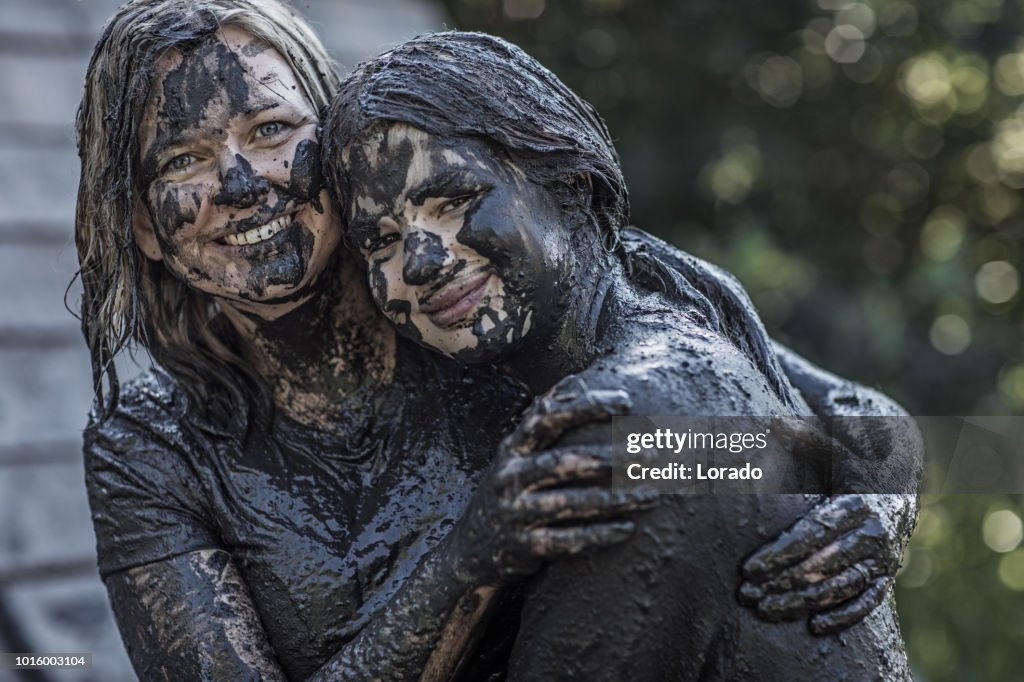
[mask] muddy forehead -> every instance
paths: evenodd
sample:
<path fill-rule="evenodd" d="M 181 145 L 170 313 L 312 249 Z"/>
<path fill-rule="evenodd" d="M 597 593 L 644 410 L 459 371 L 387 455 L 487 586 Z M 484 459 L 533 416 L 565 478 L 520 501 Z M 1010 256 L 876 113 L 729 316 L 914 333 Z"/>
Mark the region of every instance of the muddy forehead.
<path fill-rule="evenodd" d="M 370 134 L 346 150 L 345 158 L 353 185 L 354 212 L 363 216 L 380 214 L 388 211 L 399 212 L 407 200 L 417 205 L 423 202 L 421 191 L 429 188 L 437 181 L 443 182 L 459 175 L 459 170 L 493 170 L 497 160 L 485 144 L 472 138 L 442 139 L 406 124 L 396 124 Z"/>
<path fill-rule="evenodd" d="M 236 53 L 217 36 L 211 36 L 181 57 L 177 65 L 168 70 L 164 78 L 162 87 L 163 101 L 158 113 L 160 122 L 174 129 L 181 130 L 200 127 L 206 117 L 207 111 L 214 103 L 221 103 L 228 113 L 236 115 L 251 110 L 248 72 Z"/>
<path fill-rule="evenodd" d="M 151 139 L 143 139 L 143 149 L 171 144 L 194 133 L 210 134 L 219 137 L 225 136 L 224 126 L 235 117 L 277 107 L 281 102 L 288 101 L 308 109 L 294 76 L 282 58 L 265 42 L 237 29 L 228 27 L 220 34 L 211 35 L 183 52 L 173 52 L 162 58 L 158 68 L 158 84 L 153 90 L 147 108 L 147 117 L 156 124 Z"/>

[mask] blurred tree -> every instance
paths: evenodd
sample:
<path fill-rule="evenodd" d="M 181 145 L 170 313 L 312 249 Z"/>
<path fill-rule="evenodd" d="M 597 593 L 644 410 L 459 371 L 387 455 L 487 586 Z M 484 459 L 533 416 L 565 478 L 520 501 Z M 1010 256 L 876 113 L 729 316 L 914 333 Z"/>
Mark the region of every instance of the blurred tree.
<path fill-rule="evenodd" d="M 1021 294 L 1024 164 L 1024 2 L 1009 0 L 943 0 L 915 3 L 898 0 L 795 0 L 769 3 L 749 0 L 445 0 L 458 28 L 492 32 L 515 42 L 550 68 L 604 114 L 615 137 L 631 189 L 634 223 L 731 270 L 746 285 L 772 334 L 837 373 L 883 388 L 917 414 L 1020 414 L 1024 409 L 1024 356 Z M 911 659 L 924 680 L 1014 680 L 1024 638 L 1024 551 L 1014 539 L 1012 518 L 1024 516 L 1020 498 L 960 495 L 929 499 L 897 591 Z M 1004 543 L 987 543 L 1002 531 Z"/>
<path fill-rule="evenodd" d="M 849 376 L 884 387 L 918 413 L 1015 413 L 1024 408 L 1024 353 L 1021 349 L 1020 242 L 1024 227 L 1018 190 L 1024 186 L 1024 115 L 1017 112 L 1024 90 L 1024 20 L 1020 3 L 995 0 L 944 0 L 916 4 L 900 1 L 799 0 L 788 2 L 661 0 L 447 0 L 459 28 L 488 30 L 514 41 L 547 65 L 602 112 L 616 137 L 631 189 L 635 223 L 726 266 L 744 281 L 772 331 L 818 361 Z"/>

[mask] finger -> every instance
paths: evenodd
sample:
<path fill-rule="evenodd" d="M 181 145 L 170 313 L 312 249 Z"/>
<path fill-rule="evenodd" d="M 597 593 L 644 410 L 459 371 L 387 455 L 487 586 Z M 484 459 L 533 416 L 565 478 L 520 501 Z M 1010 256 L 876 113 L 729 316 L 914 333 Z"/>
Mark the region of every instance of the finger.
<path fill-rule="evenodd" d="M 809 622 L 809 628 L 814 635 L 827 635 L 843 630 L 861 621 L 883 601 L 887 593 L 890 578 L 885 577 L 877 579 L 857 598 L 832 610 L 813 616 Z"/>
<path fill-rule="evenodd" d="M 850 600 L 864 592 L 870 586 L 876 571 L 869 563 L 865 562 L 851 567 L 836 576 L 803 588 L 780 594 L 766 596 L 758 602 L 757 610 L 761 617 L 768 621 L 791 620 L 810 612 L 816 612 Z"/>
<path fill-rule="evenodd" d="M 522 494 L 509 504 L 510 510 L 519 518 L 528 522 L 532 520 L 544 524 L 554 521 L 577 520 L 599 518 L 610 518 L 650 508 L 656 503 L 657 491 L 645 486 L 622 491 L 613 491 L 596 488 L 572 488 Z"/>
<path fill-rule="evenodd" d="M 868 515 L 870 510 L 858 496 L 840 496 L 813 507 L 807 514 L 774 540 L 755 552 L 743 565 L 742 572 L 747 580 L 762 582 L 773 577 L 782 570 L 804 560 L 826 547 L 842 535 L 862 522 Z"/>
<path fill-rule="evenodd" d="M 617 521 L 577 527 L 544 527 L 526 530 L 521 533 L 520 540 L 530 553 L 538 557 L 553 558 L 574 555 L 586 551 L 606 547 L 620 543 L 628 539 L 634 531 L 635 527 L 631 521 Z"/>
<path fill-rule="evenodd" d="M 598 447 L 588 447 L 588 453 L 581 453 L 578 448 L 549 450 L 535 456 L 509 457 L 500 466 L 495 475 L 495 484 L 499 489 L 499 494 L 504 491 L 515 492 L 522 490 L 530 490 L 576 482 L 598 483 L 610 481 L 612 474 L 610 458 L 610 448 Z"/>
<path fill-rule="evenodd" d="M 756 607 L 759 602 L 764 596 L 763 590 L 755 584 L 748 582 L 743 582 L 738 591 L 738 599 L 742 605 L 752 607 Z"/>
<path fill-rule="evenodd" d="M 828 545 L 797 565 L 785 569 L 774 577 L 759 583 L 759 587 L 766 594 L 775 594 L 801 588 L 811 584 L 817 583 L 839 574 L 853 566 L 869 560 L 876 566 L 888 565 L 894 560 L 893 551 L 884 541 L 883 531 L 880 524 L 871 519 L 866 525 L 856 529 L 839 540 Z"/>
<path fill-rule="evenodd" d="M 620 390 L 589 390 L 581 380 L 564 386 L 560 385 L 549 395 L 537 400 L 528 410 L 514 431 L 506 438 L 504 446 L 513 453 L 525 454 L 549 447 L 574 428 L 593 423 L 607 421 L 613 417 L 628 414 L 631 404 L 628 394 Z"/>

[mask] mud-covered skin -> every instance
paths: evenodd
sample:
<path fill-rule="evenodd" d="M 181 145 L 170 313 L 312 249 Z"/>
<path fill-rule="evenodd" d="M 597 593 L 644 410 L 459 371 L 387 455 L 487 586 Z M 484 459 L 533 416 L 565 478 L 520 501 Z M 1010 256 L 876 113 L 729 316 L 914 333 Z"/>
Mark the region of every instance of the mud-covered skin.
<path fill-rule="evenodd" d="M 186 675 L 193 679 L 225 680 L 252 677 L 268 681 L 285 679 L 253 607 L 247 584 L 227 553 L 221 550 L 199 550 L 164 561 L 114 574 L 106 582 L 129 656 L 134 661 L 139 679 L 175 681 Z M 149 595 L 144 603 L 134 597 L 142 593 Z"/>
<path fill-rule="evenodd" d="M 274 304 L 283 309 L 293 307 L 300 291 L 321 275 L 340 238 L 340 230 L 322 184 L 316 129 L 316 111 L 295 84 L 295 79 L 280 55 L 243 31 L 229 27 L 185 50 L 168 54 L 158 62 L 156 81 L 141 125 L 140 142 L 144 210 L 136 212 L 136 234 L 147 257 L 162 261 L 173 273 L 200 290 L 238 303 L 247 309 Z M 223 240 L 283 218 L 287 228 L 257 244 L 233 245 Z"/>
<path fill-rule="evenodd" d="M 519 391 L 491 373 L 439 364 L 425 351 L 400 343 L 393 382 L 382 385 L 365 380 L 361 414 L 327 432 L 279 416 L 272 428 L 261 428 L 241 445 L 230 414 L 215 420 L 200 418 L 166 376 L 156 373 L 125 389 L 122 407 L 114 418 L 86 433 L 86 468 L 102 572 L 137 669 L 144 671 L 174 670 L 171 679 L 232 679 L 259 675 L 272 680 L 279 670 L 290 679 L 418 679 L 451 613 L 481 587 L 479 575 L 459 563 L 472 554 L 446 540 L 488 466 L 503 428 L 520 403 Z M 217 570 L 208 570 L 205 554 L 216 547 Z M 150 606 L 165 603 L 157 623 Z M 184 637 L 192 628 L 202 635 L 192 641 Z M 439 388 L 449 396 L 444 402 L 435 398 Z"/>
<path fill-rule="evenodd" d="M 518 166 L 499 158 L 484 142 L 466 139 L 444 143 L 414 128 L 400 124 L 382 127 L 347 146 L 344 152 L 353 199 L 349 208 L 348 241 L 366 257 L 371 290 L 377 303 L 403 334 L 463 362 L 487 362 L 520 342 L 543 318 L 555 320 L 562 310 L 555 304 L 536 305 L 538 301 L 557 302 L 556 290 L 565 284 L 571 264 L 568 239 L 545 227 L 560 220 L 558 205 L 548 193 L 525 178 Z"/>
<path fill-rule="evenodd" d="M 835 439 L 822 448 L 830 458 L 840 453 L 842 469 L 856 480 L 833 479 L 838 489 L 861 489 L 869 492 L 855 495 L 840 495 L 822 502 L 784 533 L 754 553 L 743 565 L 745 581 L 739 592 L 740 600 L 757 609 L 759 615 L 770 621 L 793 620 L 810 613 L 809 627 L 816 634 L 836 632 L 863 618 L 887 595 L 916 522 L 919 499 L 913 494 L 897 494 L 918 490 L 922 473 L 923 441 L 907 412 L 885 395 L 822 370 L 789 349 L 775 343 L 774 353 L 786 377 L 817 416 L 826 418 Z M 693 282 L 722 315 L 730 317 L 729 327 L 744 327 L 736 321 L 758 325 L 751 303 L 737 280 L 717 267 L 683 252 L 641 230 L 630 227 L 622 231 L 623 242 L 629 254 L 650 254 Z M 890 491 L 885 494 L 869 494 L 873 491 Z"/>
<path fill-rule="evenodd" d="M 696 588 L 719 599 L 703 616 L 714 628 L 693 628 L 688 634 L 691 646 L 680 650 L 692 654 L 728 645 L 713 637 L 718 627 L 751 628 L 749 646 L 730 648 L 727 677 L 751 664 L 765 680 L 809 676 L 822 662 L 811 658 L 798 662 L 779 660 L 773 647 L 813 649 L 808 629 L 783 626 L 766 641 L 763 622 L 733 599 L 739 588 L 737 568 L 748 555 L 778 533 L 801 517 L 786 501 L 757 500 L 756 508 L 745 509 L 749 500 L 735 502 L 736 510 L 716 500 L 683 505 L 668 501 L 642 519 L 640 536 L 585 562 L 599 563 L 602 569 L 579 576 L 572 560 L 555 563 L 531 586 L 524 613 L 524 625 L 510 664 L 513 679 L 659 679 L 716 675 L 712 669 L 685 668 L 699 658 L 658 657 L 674 637 L 682 641 L 679 598 Z M 553 261 L 568 272 L 554 298 L 538 299 L 526 273 L 489 260 L 483 264 L 500 279 L 525 278 L 522 296 L 508 298 L 506 309 L 513 320 L 544 305 L 577 314 L 537 320 L 535 333 L 485 345 L 486 353 L 537 395 L 572 371 L 584 391 L 622 389 L 639 394 L 637 414 L 768 415 L 808 415 L 811 410 L 787 382 L 770 381 L 773 355 L 743 355 L 758 343 L 735 342 L 742 335 L 764 334 L 759 322 L 727 338 L 698 307 L 670 296 L 643 295 L 625 276 L 624 264 L 605 254 L 581 248 L 570 261 L 564 247 L 572 241 L 567 226 L 586 224 L 586 216 L 554 215 L 549 210 L 523 216 L 533 239 L 502 245 L 544 265 Z M 385 311 L 396 297 L 415 310 L 422 297 L 416 284 L 438 282 L 442 292 L 461 262 L 449 256 L 462 244 L 463 214 L 489 199 L 515 216 L 513 194 L 490 194 L 495 182 L 462 182 L 449 191 L 452 175 L 466 165 L 464 147 L 489 151 L 481 142 L 441 140 L 406 126 L 392 125 L 347 154 L 355 205 L 351 222 L 371 269 L 371 286 L 385 287 L 374 296 Z M 842 606 L 824 628 L 816 621 L 818 633 L 849 625 L 858 645 L 829 655 L 829 662 L 856 679 L 890 679 L 908 674 L 892 608 L 855 625 L 884 595 L 883 584 L 872 585 L 861 571 L 875 564 L 856 562 L 865 558 L 825 547 L 826 569 L 845 571 L 817 593 L 792 595 L 805 585 L 769 583 L 793 601 L 788 619 L 859 596 L 866 603 L 863 609 Z M 677 568 L 660 571 L 665 558 L 697 543 L 706 548 L 721 545 L 680 517 L 682 506 L 701 507 L 723 519 L 756 517 L 766 521 L 757 535 L 736 531 L 732 550 L 702 557 L 705 565 L 715 569 L 718 580 L 678 587 L 687 579 Z M 482 345 L 478 339 L 461 340 L 451 324 L 435 324 L 435 331 L 414 324 L 398 329 L 443 352 Z M 442 200 L 433 206 L 409 196 L 427 186 L 432 171 Z M 647 580 L 632 589 L 615 582 L 639 565 Z M 619 622 L 609 627 L 592 628 L 597 608 Z M 634 258 L 627 267 L 638 281 L 651 262 Z M 424 224 L 441 224 L 440 240 L 421 239 Z M 855 540 L 885 540 L 869 522 Z M 577 581 L 591 598 L 579 601 L 564 598 Z M 475 320 L 476 303 L 461 308 L 459 319 Z M 428 247 L 453 233 L 460 237 L 441 250 Z M 780 620 L 778 612 L 762 608 L 764 619 Z M 850 515 L 849 531 L 866 517 Z M 642 610 L 625 604 L 639 599 L 648 605 Z M 595 606 L 594 599 L 607 599 L 612 607 Z M 652 627 L 670 640 L 650 637 Z M 821 548 L 821 536 L 804 544 Z M 604 643 L 601 654 L 582 656 Z M 561 244 L 562 248 L 546 254 L 545 247 Z M 803 569 L 800 576 L 826 577 Z M 445 223 L 449 212 L 462 220 Z M 533 195 L 545 190 L 532 185 Z"/>
<path fill-rule="evenodd" d="M 346 149 L 354 204 L 350 211 L 351 238 L 369 260 L 371 286 L 383 311 L 402 311 L 400 331 L 426 345 L 450 354 L 461 360 L 497 359 L 520 366 L 512 373 L 534 388 L 545 388 L 545 376 L 559 376 L 552 366 L 531 368 L 538 356 L 563 357 L 559 366 L 567 368 L 593 339 L 575 337 L 575 347 L 549 352 L 546 346 L 565 334 L 550 315 L 539 319 L 537 327 L 547 340 L 529 342 L 532 351 L 513 358 L 522 336 L 482 338 L 477 324 L 488 311 L 486 294 L 464 313 L 462 326 L 433 324 L 429 315 L 407 316 L 431 291 L 450 286 L 468 262 L 455 254 L 520 253 L 521 259 L 489 260 L 471 269 L 488 269 L 500 280 L 516 278 L 518 294 L 503 302 L 509 320 L 524 319 L 543 306 L 555 310 L 580 309 L 581 303 L 564 296 L 539 298 L 531 276 L 550 284 L 552 268 L 575 291 L 588 291 L 587 272 L 567 274 L 566 237 L 559 245 L 559 217 L 538 197 L 544 190 L 534 185 L 515 185 L 508 191 L 491 177 L 463 176 L 467 157 L 481 168 L 495 167 L 494 152 L 477 140 L 441 141 L 411 127 L 394 124 Z M 878 604 L 896 570 L 917 510 L 912 504 L 879 498 L 849 497 L 824 503 L 793 529 L 754 558 L 741 597 L 768 620 L 791 620 L 830 608 L 810 618 L 813 632 L 837 631 L 859 620 Z M 867 390 L 827 374 L 790 354 L 790 371 L 799 377 L 817 371 L 803 386 L 812 393 L 819 416 L 865 416 L 872 413 Z M 476 215 L 477 207 L 509 205 L 516 189 L 527 194 L 526 212 L 508 211 L 526 221 L 517 231 L 533 234 L 528 242 L 495 238 L 500 231 L 486 228 L 506 221 L 489 214 Z M 879 436 L 874 441 L 898 452 L 875 457 L 890 460 L 887 467 L 871 466 L 871 471 L 892 471 L 893 460 L 919 466 L 921 445 L 901 442 L 899 432 Z M 627 230 L 625 237 L 684 269 L 685 255 L 635 230 Z M 716 307 L 751 307 L 740 288 L 734 301 L 725 302 L 706 292 Z M 847 438 L 855 453 L 870 447 L 870 440 Z M 824 519 L 835 520 L 828 533 L 812 533 Z M 874 401 L 895 415 L 893 404 L 879 394 Z M 917 480 L 912 471 L 897 471 L 903 482 Z M 437 204 L 427 205 L 420 198 L 440 194 Z M 867 490 L 908 489 L 905 483 L 896 488 L 868 487 Z M 546 265 L 543 277 L 536 274 L 537 265 Z M 464 249 L 467 239 L 474 239 L 474 249 Z M 711 284 L 709 275 L 693 279 Z M 442 231 L 446 240 L 426 228 Z M 731 286 L 723 277 L 721 288 Z"/>
<path fill-rule="evenodd" d="M 271 393 L 277 421 L 214 409 L 223 403 L 187 405 L 171 379 L 149 377 L 121 394 L 123 407 L 86 432 L 87 474 L 102 573 L 111 586 L 120 627 L 133 642 L 133 661 L 139 671 L 173 670 L 179 680 L 230 677 L 267 677 L 398 680 L 419 678 L 458 608 L 469 611 L 485 597 L 494 567 L 479 553 L 488 545 L 442 543 L 456 524 L 476 483 L 488 469 L 508 416 L 522 393 L 485 368 L 473 374 L 400 341 L 372 305 L 364 279 L 338 245 L 340 231 L 331 202 L 320 186 L 314 114 L 283 60 L 245 33 L 226 25 L 216 35 L 161 57 L 139 140 L 142 167 L 151 172 L 133 224 L 139 249 L 187 284 L 212 295 L 246 366 Z M 254 246 L 225 248 L 225 238 L 290 215 L 288 228 Z M 509 645 L 509 638 L 484 636 L 479 662 L 467 658 L 467 671 L 500 672 L 508 656 L 487 649 Z M 191 644 L 194 661 L 182 662 L 180 634 L 199 623 L 205 638 Z M 207 570 L 204 552 L 222 550 L 231 556 L 222 572 Z M 174 603 L 160 627 L 149 629 L 152 603 Z M 265 652 L 264 637 L 280 665 L 237 652 Z M 167 107 L 161 79 L 169 76 L 178 99 Z M 530 549 L 541 558 L 557 554 L 557 546 Z M 229 615 L 217 609 L 221 601 L 234 605 Z M 218 87 L 196 81 L 205 72 Z M 204 382 L 207 377 L 185 374 L 183 380 Z M 309 233 L 292 248 L 295 233 Z M 242 580 L 224 579 L 235 568 Z M 219 80 L 222 67 L 233 77 Z"/>
<path fill-rule="evenodd" d="M 544 562 L 623 542 L 634 528 L 627 514 L 652 507 L 657 490 L 644 487 L 614 491 L 602 488 L 611 480 L 612 448 L 593 444 L 587 448 L 553 448 L 562 436 L 578 428 L 607 422 L 614 416 L 627 414 L 632 403 L 623 391 L 566 390 L 564 398 L 538 401 L 522 417 L 515 431 L 504 440 L 493 463 L 452 534 L 452 540 L 460 544 L 463 565 L 487 585 L 502 586 L 534 574 Z"/>
<path fill-rule="evenodd" d="M 592 556 L 551 564 L 529 588 L 520 633 L 510 664 L 510 679 L 608 680 L 629 679 L 774 680 L 817 679 L 827 670 L 831 679 L 864 680 L 910 679 L 891 601 L 885 603 L 838 635 L 812 636 L 804 622 L 768 623 L 734 599 L 742 578 L 737 569 L 745 558 L 813 509 L 821 500 L 816 496 L 707 495 L 666 497 L 657 508 L 637 519 L 638 533 L 624 544 Z M 616 280 L 608 292 L 597 321 L 593 361 L 572 379 L 594 390 L 623 389 L 633 397 L 633 414 L 790 415 L 799 413 L 786 405 L 748 358 L 716 334 L 678 313 L 677 302 L 631 286 L 618 269 L 612 269 Z M 606 434 L 584 428 L 569 438 L 568 443 L 599 442 Z"/>
<path fill-rule="evenodd" d="M 411 399 L 417 389 L 438 384 L 406 373 L 409 367 L 432 367 L 428 360 L 388 361 L 388 336 L 349 309 L 333 317 L 331 329 L 312 329 L 309 338 L 330 348 L 328 381 L 311 377 L 309 348 L 285 352 L 303 334 L 267 323 L 267 316 L 234 314 L 233 322 L 247 330 L 245 355 L 268 381 L 286 375 L 274 388 L 276 403 L 294 409 L 282 396 L 302 388 L 299 435 L 293 429 L 276 452 L 238 452 L 233 416 L 186 429 L 181 410 L 168 410 L 167 391 L 139 389 L 158 405 L 135 415 L 135 429 L 144 425 L 145 437 L 115 419 L 99 429 L 113 443 L 87 445 L 93 458 L 105 459 L 104 467 L 139 467 L 119 483 L 142 486 L 126 495 L 109 495 L 102 472 L 90 472 L 94 513 L 101 540 L 111 542 L 100 555 L 111 563 L 135 556 L 119 566 L 106 564 L 107 581 L 118 581 L 122 571 L 146 570 L 167 577 L 165 597 L 182 584 L 204 600 L 173 611 L 182 621 L 165 624 L 164 633 L 178 633 L 222 599 L 232 604 L 229 627 L 207 626 L 214 647 L 181 676 L 199 679 L 219 661 L 241 660 L 243 666 L 254 665 L 236 652 L 262 651 L 256 623 L 238 624 L 249 611 L 226 566 L 221 576 L 203 563 L 173 561 L 170 556 L 204 556 L 213 547 L 227 548 L 253 595 L 272 644 L 282 661 L 295 654 L 285 667 L 292 678 L 330 658 L 325 674 L 356 679 L 407 679 L 416 675 L 437 637 L 439 616 L 463 607 L 472 614 L 483 594 L 460 589 L 464 575 L 444 572 L 450 558 L 442 551 L 417 563 L 412 556 L 428 542 L 410 543 L 406 531 L 436 538 L 429 530 L 451 518 L 428 503 L 454 503 L 447 493 L 455 479 L 459 492 L 473 488 L 452 474 L 450 459 L 436 462 L 434 446 L 452 435 L 446 431 L 436 440 L 422 427 L 486 425 L 484 430 L 467 436 L 469 458 L 494 435 L 493 416 L 472 413 L 471 406 L 507 404 L 486 384 L 475 391 L 459 380 L 445 394 L 451 420 L 429 418 L 440 402 L 432 391 L 426 400 Z M 162 581 L 128 580 L 115 607 L 125 609 L 124 629 L 148 625 L 145 619 L 129 617 L 131 602 L 161 601 Z M 258 178 L 232 177 L 234 201 L 244 205 L 260 194 Z M 206 191 L 193 193 L 199 219 L 221 190 L 209 182 Z M 369 363 L 388 370 L 348 382 L 346 369 Z M 347 624 L 362 628 L 352 640 L 316 640 Z M 156 526 L 125 535 L 125 518 L 137 513 Z M 336 330 L 354 328 L 379 343 L 361 348 Z M 338 494 L 347 478 L 362 464 L 372 469 L 360 473 L 355 495 Z M 173 635 L 155 639 L 155 658 L 176 644 Z M 381 465 L 381 454 L 409 457 L 396 469 Z M 353 581 L 338 581 L 337 566 L 356 567 Z M 270 449 L 275 440 L 257 432 L 253 442 Z M 378 466 L 402 483 L 392 487 L 378 475 Z M 357 615 L 327 610 L 356 604 Z M 386 574 L 382 591 L 373 593 L 374 578 Z M 245 56 L 260 51 L 249 42 L 238 49 Z M 345 528 L 360 529 L 354 541 L 349 544 Z M 272 661 L 257 674 L 273 677 Z M 346 513 L 358 516 L 351 524 L 338 522 Z M 405 399 L 415 412 L 402 420 Z M 225 456 L 210 455 L 203 447 L 223 449 Z M 255 671 L 239 670 L 239 677 L 255 677 Z M 310 287 L 300 283 L 294 290 L 305 295 Z M 323 425 L 329 437 L 318 436 L 316 426 Z M 260 548 L 270 548 L 271 556 L 259 556 Z M 474 398 L 460 403 L 464 390 Z M 259 514 L 277 517 L 266 524 Z M 321 315 L 301 318 L 314 323 Z M 182 448 L 171 442 L 184 437 Z"/>
<path fill-rule="evenodd" d="M 598 461 L 579 450 L 546 449 L 565 429 L 623 413 L 622 393 L 596 394 L 583 405 L 570 402 L 543 405 L 506 441 L 496 462 L 489 455 L 523 395 L 493 372 L 438 364 L 428 352 L 401 343 L 393 381 L 362 397 L 361 412 L 327 433 L 283 419 L 240 443 L 228 415 L 214 421 L 197 416 L 166 376 L 156 372 L 126 389 L 118 415 L 86 433 L 86 469 L 102 571 L 131 656 L 142 679 L 228 679 L 256 677 L 323 680 L 416 679 L 446 679 L 461 665 L 468 680 L 504 670 L 519 605 L 494 589 L 535 571 L 542 561 L 624 541 L 630 525 L 612 519 L 651 503 L 651 494 L 601 494 L 581 501 L 567 483 L 610 477 L 609 458 Z M 485 613 L 497 621 L 493 635 L 477 626 Z M 467 640 L 483 636 L 483 644 L 468 649 Z M 438 389 L 449 398 L 442 403 L 434 397 Z"/>
<path fill-rule="evenodd" d="M 865 616 L 886 597 L 915 524 L 919 504 L 916 494 L 864 494 L 836 496 L 818 505 L 791 528 L 749 558 L 742 569 L 747 581 L 740 587 L 741 598 L 768 620 L 795 619 L 810 610 L 841 604 L 812 616 L 808 625 L 815 634 L 836 632 Z M 829 417 L 833 436 L 858 454 L 867 490 L 917 490 L 920 481 L 924 442 L 906 413 L 884 395 L 821 370 L 783 346 L 775 348 L 788 377 L 818 415 Z"/>

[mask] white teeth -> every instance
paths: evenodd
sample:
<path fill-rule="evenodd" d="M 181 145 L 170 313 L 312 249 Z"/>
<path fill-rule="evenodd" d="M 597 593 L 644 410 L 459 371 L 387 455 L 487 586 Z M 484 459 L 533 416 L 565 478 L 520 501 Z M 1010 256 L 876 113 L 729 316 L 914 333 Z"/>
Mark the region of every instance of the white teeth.
<path fill-rule="evenodd" d="M 278 218 L 264 225 L 260 226 L 239 234 L 234 234 L 224 237 L 224 242 L 230 245 L 238 246 L 255 244 L 269 239 L 283 230 L 289 225 L 292 215 Z"/>

